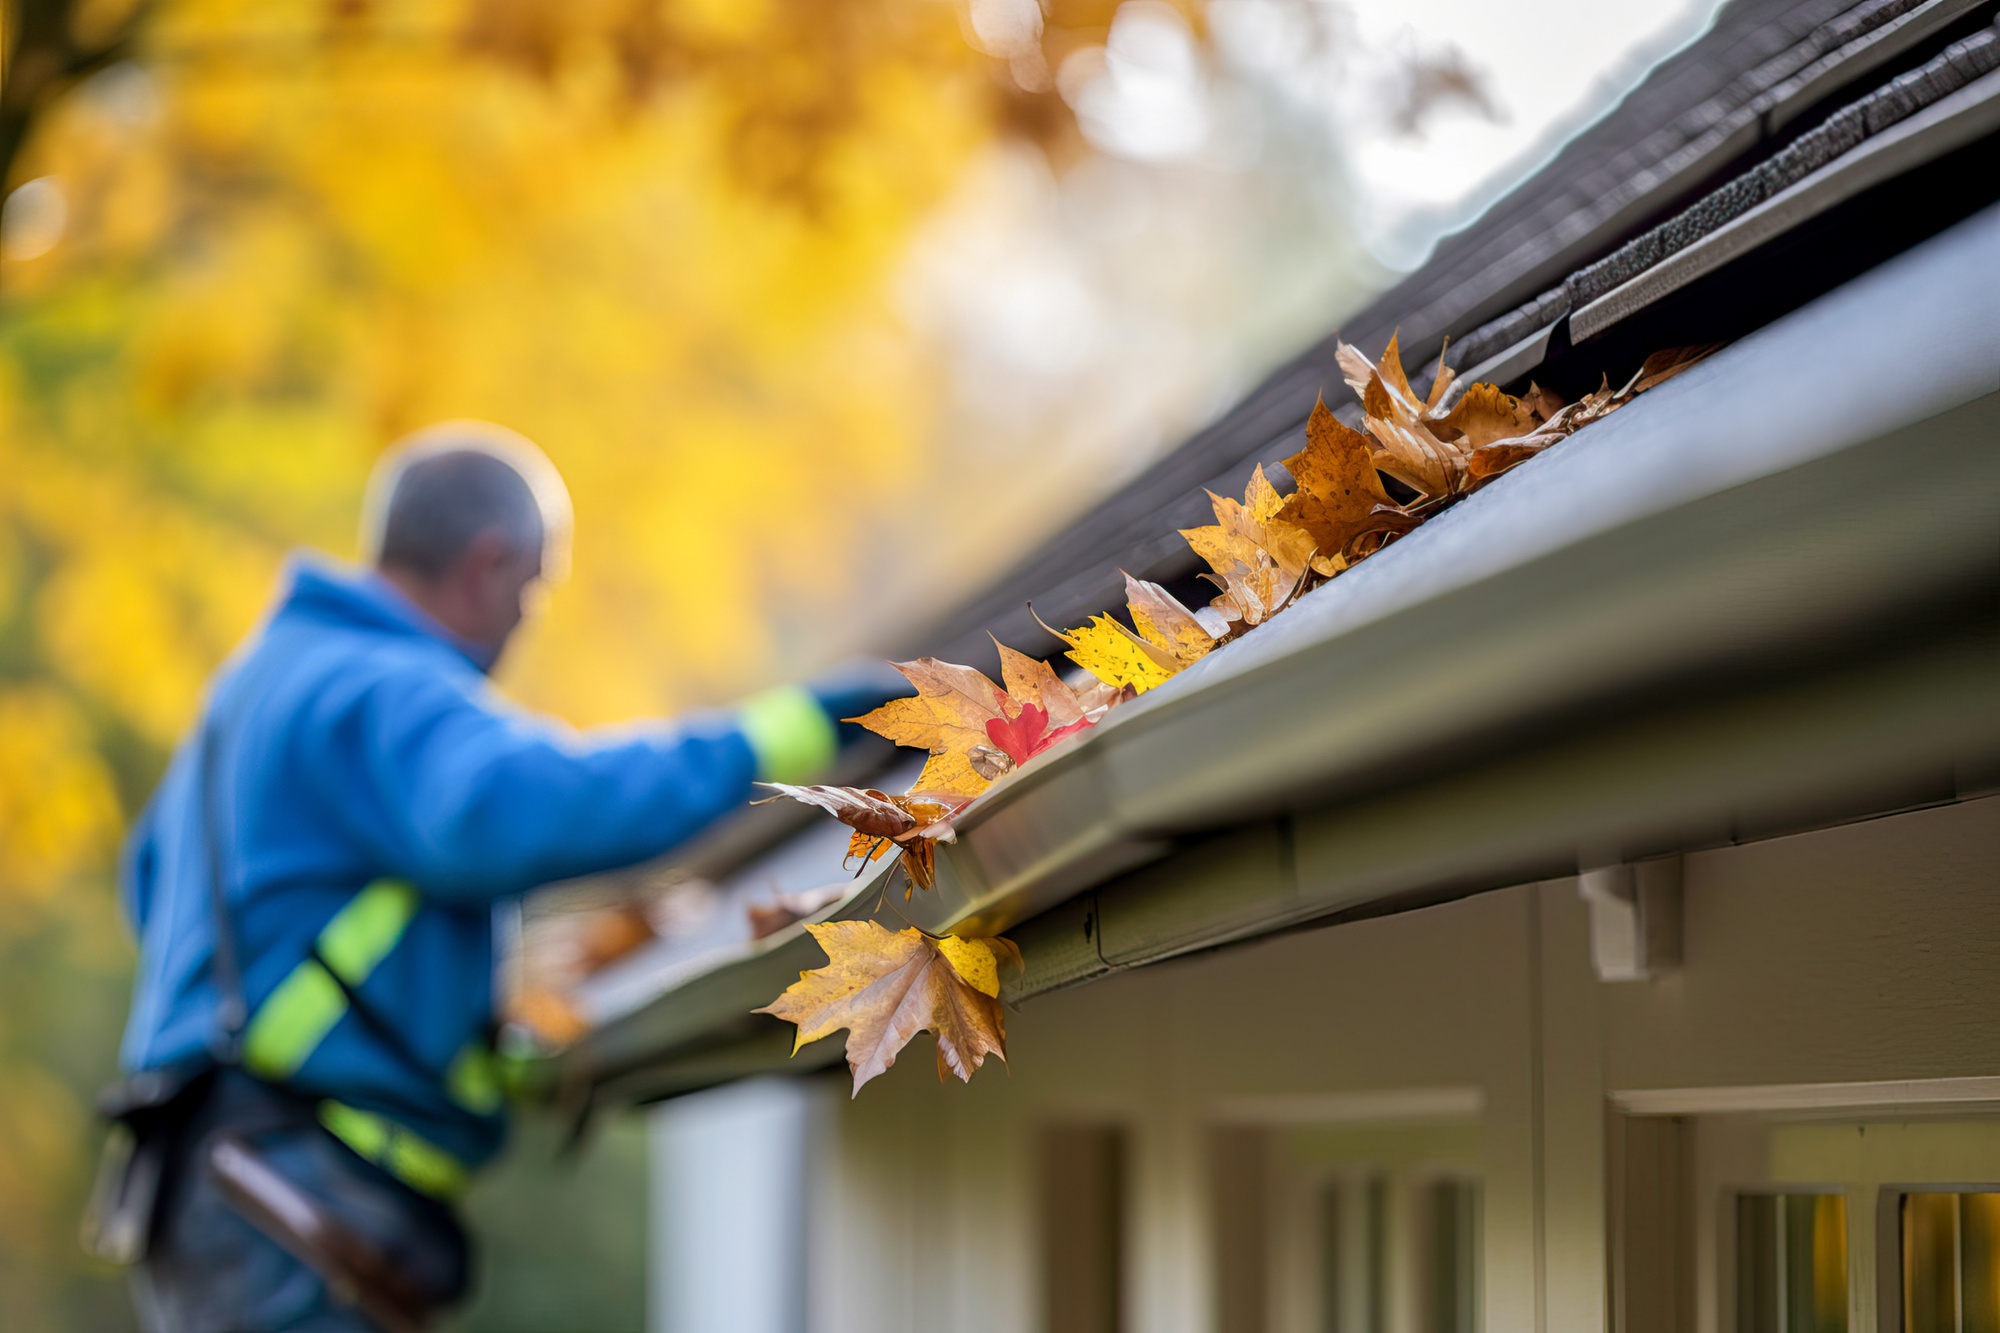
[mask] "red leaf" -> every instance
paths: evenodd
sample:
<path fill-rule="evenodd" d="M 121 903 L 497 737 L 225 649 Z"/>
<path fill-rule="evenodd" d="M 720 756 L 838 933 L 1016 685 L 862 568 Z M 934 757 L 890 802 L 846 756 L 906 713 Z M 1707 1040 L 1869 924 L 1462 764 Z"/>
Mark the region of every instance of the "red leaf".
<path fill-rule="evenodd" d="M 1067 737 L 1081 732 L 1095 725 L 1095 719 L 1086 718 L 1048 732 L 1039 739 L 1032 753 L 1038 754 L 1052 747 Z"/>
<path fill-rule="evenodd" d="M 986 732 L 993 745 L 1002 751 L 1019 766 L 1045 746 L 1035 743 L 1044 739 L 1048 723 L 1048 713 L 1037 704 L 1023 704 L 1019 714 L 1011 720 L 1003 717 L 990 719 L 986 724 Z"/>

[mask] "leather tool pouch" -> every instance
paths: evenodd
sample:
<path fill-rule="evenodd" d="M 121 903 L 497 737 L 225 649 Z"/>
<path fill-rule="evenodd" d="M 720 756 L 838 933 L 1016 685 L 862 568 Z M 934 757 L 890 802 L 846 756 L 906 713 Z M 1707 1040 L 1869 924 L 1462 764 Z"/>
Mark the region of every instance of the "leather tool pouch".
<path fill-rule="evenodd" d="M 233 1209 L 319 1275 L 338 1303 L 357 1307 L 389 1333 L 421 1333 L 436 1313 L 422 1292 L 370 1239 L 350 1227 L 271 1164 L 244 1137 L 224 1133 L 211 1146 L 203 1168 Z"/>
<path fill-rule="evenodd" d="M 111 1123 L 82 1225 L 82 1245 L 90 1255 L 115 1264 L 132 1264 L 146 1258 L 157 1216 L 163 1176 L 179 1130 L 185 1125 L 214 1074 L 213 1067 L 205 1064 L 189 1068 L 148 1070 L 108 1086 L 98 1096 L 98 1111 Z"/>

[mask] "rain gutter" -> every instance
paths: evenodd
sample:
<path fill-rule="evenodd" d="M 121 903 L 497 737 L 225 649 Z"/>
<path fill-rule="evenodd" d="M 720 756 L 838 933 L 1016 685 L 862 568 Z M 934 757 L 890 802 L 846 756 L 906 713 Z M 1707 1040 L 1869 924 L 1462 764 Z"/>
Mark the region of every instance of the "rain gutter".
<path fill-rule="evenodd" d="M 995 787 L 960 818 L 958 842 L 939 848 L 937 889 L 905 901 L 893 867 L 881 866 L 825 915 L 963 933 L 1010 932 L 1028 958 L 1008 1000 L 1269 932 L 1403 908 L 1574 871 L 1582 864 L 1716 845 L 2000 790 L 2000 206 L 1993 207 L 1792 313 L 1520 468 Z M 602 1026 L 564 1055 L 559 1073 L 571 1092 L 602 1103 L 650 1100 L 786 1064 L 789 1028 L 749 1014 L 823 957 L 793 926 Z M 838 1036 L 801 1052 L 793 1069 L 837 1061 Z"/>

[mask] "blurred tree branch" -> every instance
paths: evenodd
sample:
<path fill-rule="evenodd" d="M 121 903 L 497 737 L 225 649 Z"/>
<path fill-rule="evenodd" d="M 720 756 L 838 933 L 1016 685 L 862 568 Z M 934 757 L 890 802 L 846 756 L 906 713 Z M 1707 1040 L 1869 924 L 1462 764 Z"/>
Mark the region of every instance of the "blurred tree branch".
<path fill-rule="evenodd" d="M 129 54 L 152 0 L 134 0 L 122 5 L 76 0 L 0 0 L 0 123 L 0 196 L 13 187 L 15 164 L 38 118 L 60 97 L 84 79 Z"/>

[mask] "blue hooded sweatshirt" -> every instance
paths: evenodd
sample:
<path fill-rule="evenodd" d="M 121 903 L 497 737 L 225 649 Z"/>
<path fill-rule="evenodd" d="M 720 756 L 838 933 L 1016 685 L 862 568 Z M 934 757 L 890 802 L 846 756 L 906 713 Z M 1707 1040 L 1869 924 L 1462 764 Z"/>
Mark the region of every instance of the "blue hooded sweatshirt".
<path fill-rule="evenodd" d="M 493 1156 L 505 1135 L 498 1110 L 474 1111 L 448 1092 L 444 1074 L 463 1051 L 486 1042 L 493 1018 L 493 905 L 544 883 L 638 863 L 673 848 L 746 799 L 758 760 L 735 718 L 583 736 L 513 710 L 494 697 L 476 657 L 378 577 L 295 560 L 278 609 L 215 681 L 202 724 L 181 746 L 127 845 L 124 902 L 140 942 L 139 971 L 121 1059 L 129 1072 L 201 1061 L 219 1032 L 205 811 L 212 811 L 247 1008 L 252 1016 L 309 954 L 323 927 L 368 884 L 388 877 L 417 890 L 415 915 L 354 992 L 366 1012 L 347 1008 L 286 1081 L 289 1086 L 393 1122 L 471 1167 Z M 213 743 L 213 807 L 202 800 L 204 747 Z"/>

